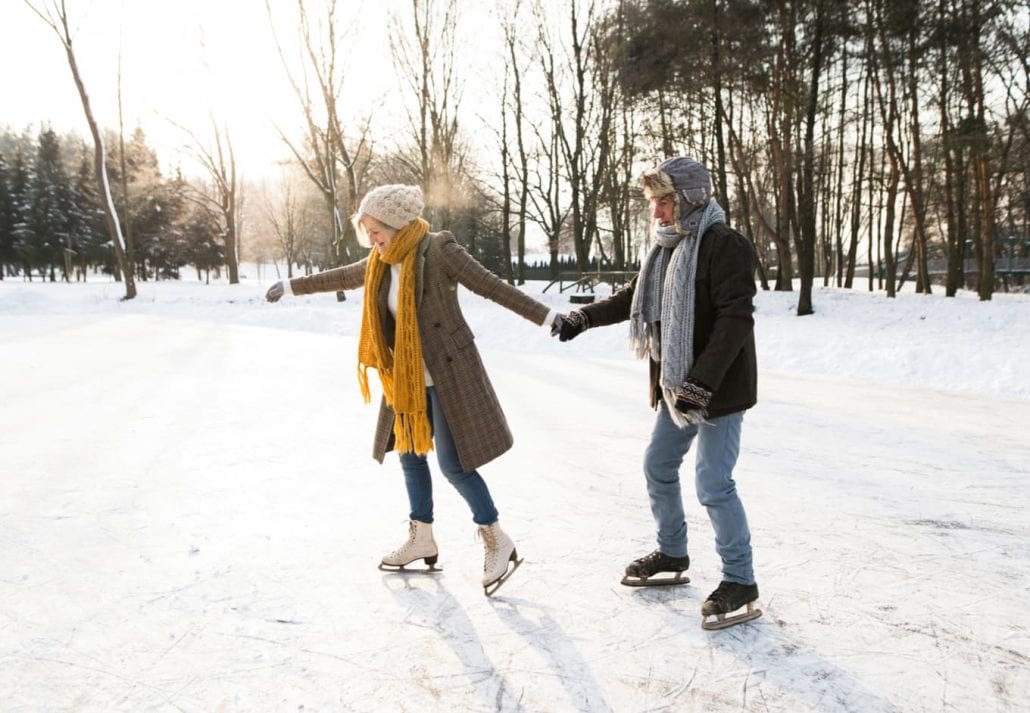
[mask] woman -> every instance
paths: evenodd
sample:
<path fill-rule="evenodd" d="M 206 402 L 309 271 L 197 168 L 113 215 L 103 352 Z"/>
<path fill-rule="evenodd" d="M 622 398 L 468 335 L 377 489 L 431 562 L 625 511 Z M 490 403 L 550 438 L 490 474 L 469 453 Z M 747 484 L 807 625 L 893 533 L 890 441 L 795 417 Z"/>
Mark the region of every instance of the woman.
<path fill-rule="evenodd" d="M 377 370 L 384 390 L 372 455 L 381 463 L 389 449 L 398 450 L 410 505 L 408 541 L 382 558 L 380 569 L 397 570 L 420 558 L 433 570 L 439 553 L 432 531 L 433 515 L 432 484 L 426 455 L 435 443 L 439 468 L 469 505 L 485 549 L 482 583 L 485 595 L 492 595 L 520 563 L 513 540 L 499 526 L 497 511 L 488 488 L 477 469 L 508 450 L 514 441 L 458 303 L 457 283 L 535 323 L 552 326 L 556 313 L 488 271 L 461 247 L 450 232 L 429 233 L 429 225 L 421 216 L 424 201 L 419 186 L 385 185 L 368 192 L 353 219 L 360 240 L 372 248 L 368 257 L 354 264 L 274 284 L 265 297 L 274 303 L 284 294 L 297 294 L 365 288 L 358 354 L 358 379 L 366 403 L 369 399 L 367 370 Z"/>

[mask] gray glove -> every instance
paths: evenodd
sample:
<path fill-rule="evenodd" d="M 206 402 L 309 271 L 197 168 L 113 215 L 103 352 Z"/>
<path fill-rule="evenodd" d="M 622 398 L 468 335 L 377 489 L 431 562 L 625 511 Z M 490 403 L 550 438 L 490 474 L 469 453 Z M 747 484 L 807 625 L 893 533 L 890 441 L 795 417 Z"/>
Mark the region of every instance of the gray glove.
<path fill-rule="evenodd" d="M 285 293 L 285 289 L 282 281 L 276 281 L 267 291 L 265 296 L 267 301 L 272 302 L 277 302 Z"/>

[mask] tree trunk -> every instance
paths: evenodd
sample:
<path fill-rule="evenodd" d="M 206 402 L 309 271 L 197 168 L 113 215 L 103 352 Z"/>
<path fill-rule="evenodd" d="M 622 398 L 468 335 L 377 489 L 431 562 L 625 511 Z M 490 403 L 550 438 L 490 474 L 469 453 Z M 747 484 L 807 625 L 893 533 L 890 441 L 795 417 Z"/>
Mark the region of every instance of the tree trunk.
<path fill-rule="evenodd" d="M 132 268 L 127 262 L 118 214 L 114 205 L 107 173 L 105 148 L 101 132 L 93 114 L 88 94 L 80 74 L 72 44 L 67 15 L 64 10 L 63 3 L 56 19 L 46 16 L 30 4 L 30 8 L 53 29 L 60 39 L 65 49 L 68 62 L 94 142 L 94 169 L 106 228 L 114 248 L 117 266 L 124 277 L 126 293 L 124 299 L 133 299 L 137 294 Z"/>
<path fill-rule="evenodd" d="M 510 164 L 511 158 L 508 144 L 507 76 L 507 68 L 501 103 L 501 144 L 502 182 L 501 231 L 502 256 L 504 261 L 504 277 L 509 284 L 514 284 L 512 265 L 511 238 L 511 187 Z"/>
<path fill-rule="evenodd" d="M 816 222 L 814 159 L 814 134 L 818 105 L 819 83 L 824 56 L 822 44 L 825 0 L 817 0 L 812 55 L 812 64 L 805 124 L 804 155 L 801 180 L 802 190 L 799 199 L 799 223 L 798 258 L 800 277 L 800 290 L 797 311 L 798 317 L 814 313 L 812 302 L 812 290 L 814 278 L 814 257 L 816 241 Z"/>

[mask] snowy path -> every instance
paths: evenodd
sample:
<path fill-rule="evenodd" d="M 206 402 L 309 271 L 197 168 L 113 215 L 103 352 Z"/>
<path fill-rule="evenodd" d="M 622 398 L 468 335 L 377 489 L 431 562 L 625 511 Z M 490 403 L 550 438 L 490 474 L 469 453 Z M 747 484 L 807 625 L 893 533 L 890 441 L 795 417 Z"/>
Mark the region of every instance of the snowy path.
<path fill-rule="evenodd" d="M 0 711 L 338 711 L 430 710 L 507 711 L 1024 711 L 1030 700 L 1030 635 L 1024 606 L 1029 584 L 1027 401 L 881 388 L 762 372 L 760 405 L 747 416 L 737 480 L 751 519 L 764 617 L 751 625 L 712 634 L 699 629 L 698 604 L 719 580 L 707 517 L 688 497 L 693 585 L 659 590 L 634 590 L 617 584 L 624 563 L 652 548 L 652 524 L 638 464 L 654 417 L 646 406 L 643 366 L 633 361 L 487 348 L 483 353 L 516 437 L 516 449 L 483 470 L 526 564 L 492 600 L 477 586 L 482 553 L 464 505 L 446 485 L 437 489 L 437 532 L 444 572 L 436 576 L 383 574 L 374 565 L 405 534 L 405 500 L 395 459 L 381 467 L 369 458 L 375 408 L 361 405 L 354 378 L 354 338 L 161 316 L 0 316 Z"/>

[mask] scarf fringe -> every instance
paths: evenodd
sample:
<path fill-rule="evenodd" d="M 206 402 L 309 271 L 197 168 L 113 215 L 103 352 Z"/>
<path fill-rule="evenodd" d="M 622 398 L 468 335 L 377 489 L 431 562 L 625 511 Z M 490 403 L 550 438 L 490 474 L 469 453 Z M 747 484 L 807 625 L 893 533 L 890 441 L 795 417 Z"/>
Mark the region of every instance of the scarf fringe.
<path fill-rule="evenodd" d="M 432 448 L 432 431 L 427 413 L 424 411 L 412 413 L 397 413 L 394 425 L 395 445 L 396 450 L 401 453 L 415 453 L 419 455 L 426 455 Z"/>

